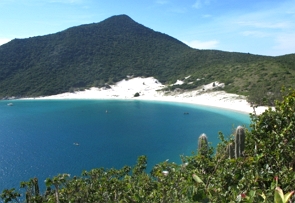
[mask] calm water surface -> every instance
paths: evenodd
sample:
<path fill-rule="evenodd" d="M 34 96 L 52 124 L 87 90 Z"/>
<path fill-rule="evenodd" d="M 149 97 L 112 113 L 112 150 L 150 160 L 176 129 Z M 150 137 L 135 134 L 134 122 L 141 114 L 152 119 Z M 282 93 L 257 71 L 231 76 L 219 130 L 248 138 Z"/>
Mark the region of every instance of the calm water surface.
<path fill-rule="evenodd" d="M 214 147 L 218 142 L 218 130 L 228 136 L 237 125 L 246 125 L 250 123 L 249 115 L 229 111 L 186 104 L 159 102 L 104 100 L 18 100 L 13 102 L 14 106 L 7 106 L 8 101 L 0 101 L 0 192 L 5 188 L 19 188 L 20 181 L 27 181 L 31 178 L 37 177 L 41 184 L 48 177 L 52 177 L 60 173 L 69 173 L 73 175 L 80 175 L 82 171 L 100 167 L 111 168 L 111 167 L 120 168 L 126 165 L 133 166 L 136 162 L 137 157 L 141 155 L 147 155 L 149 171 L 156 163 L 168 160 L 180 163 L 180 154 L 189 155 L 196 150 L 198 136 L 205 132 Z"/>

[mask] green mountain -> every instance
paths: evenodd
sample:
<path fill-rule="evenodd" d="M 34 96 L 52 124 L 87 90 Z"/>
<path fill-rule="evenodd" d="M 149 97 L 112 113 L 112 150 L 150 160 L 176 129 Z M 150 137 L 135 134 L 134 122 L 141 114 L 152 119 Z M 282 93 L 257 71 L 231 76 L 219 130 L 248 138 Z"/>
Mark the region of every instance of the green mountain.
<path fill-rule="evenodd" d="M 262 56 L 243 53 L 237 53 L 212 50 L 200 50 L 194 49 L 174 38 L 146 27 L 136 22 L 126 15 L 117 15 L 109 18 L 101 22 L 73 27 L 58 33 L 24 39 L 15 39 L 8 43 L 0 46 L 0 98 L 15 96 L 19 97 L 49 95 L 71 91 L 78 88 L 99 87 L 122 80 L 128 75 L 148 77 L 153 76 L 163 83 L 170 84 L 189 75 L 192 76 L 185 80 L 185 84 L 177 88 L 192 89 L 200 85 L 215 81 L 226 83 L 225 91 L 252 96 L 258 92 L 269 97 L 273 95 L 284 85 L 290 87 L 295 85 L 295 54 L 277 57 Z"/>

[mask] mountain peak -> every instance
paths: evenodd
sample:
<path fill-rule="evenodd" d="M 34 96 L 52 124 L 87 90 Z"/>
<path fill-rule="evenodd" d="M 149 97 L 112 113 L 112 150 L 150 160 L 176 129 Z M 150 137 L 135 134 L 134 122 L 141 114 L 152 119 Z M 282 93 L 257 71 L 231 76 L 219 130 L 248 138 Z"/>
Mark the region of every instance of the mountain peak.
<path fill-rule="evenodd" d="M 115 15 L 108 18 L 105 20 L 119 20 L 117 19 L 122 20 L 129 20 L 134 21 L 132 18 L 125 14 L 121 14 L 119 15 Z"/>
<path fill-rule="evenodd" d="M 128 15 L 123 14 L 119 15 L 115 15 L 109 18 L 108 18 L 98 24 L 104 25 L 108 24 L 108 26 L 114 26 L 118 28 L 122 28 L 130 26 L 135 27 L 139 27 L 139 26 L 143 28 L 144 26 L 136 22 L 130 17 Z"/>

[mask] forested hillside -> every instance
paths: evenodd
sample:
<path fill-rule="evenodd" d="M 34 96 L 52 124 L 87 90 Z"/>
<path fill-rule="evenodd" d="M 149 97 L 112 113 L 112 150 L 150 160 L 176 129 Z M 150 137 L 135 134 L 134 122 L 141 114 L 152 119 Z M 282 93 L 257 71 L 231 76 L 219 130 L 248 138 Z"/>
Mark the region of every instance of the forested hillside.
<path fill-rule="evenodd" d="M 5 98 L 13 96 L 19 97 L 49 95 L 92 87 L 101 87 L 122 80 L 128 75 L 147 77 L 153 76 L 163 83 L 168 84 L 174 83 L 178 79 L 183 79 L 187 76 L 191 75 L 180 88 L 185 89 L 191 89 L 210 82 L 217 81 L 225 83 L 225 91 L 246 95 L 258 102 L 262 102 L 255 96 L 258 95 L 262 98 L 274 98 L 283 85 L 290 87 L 295 85 L 294 54 L 277 57 L 260 56 L 247 53 L 237 53 L 212 50 L 199 50 L 191 48 L 174 38 L 146 27 L 136 22 L 126 15 L 120 15 L 111 17 L 101 22 L 73 27 L 58 33 L 24 39 L 15 39 L 8 43 L 0 46 L 0 98 Z"/>

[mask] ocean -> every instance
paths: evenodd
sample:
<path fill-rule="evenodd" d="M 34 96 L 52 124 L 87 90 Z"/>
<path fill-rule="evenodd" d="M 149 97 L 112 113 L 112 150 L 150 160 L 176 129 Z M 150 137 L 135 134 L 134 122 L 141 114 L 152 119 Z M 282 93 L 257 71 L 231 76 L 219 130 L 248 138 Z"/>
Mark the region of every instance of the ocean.
<path fill-rule="evenodd" d="M 146 155 L 148 159 L 148 171 L 157 163 L 167 160 L 181 164 L 180 155 L 191 155 L 196 152 L 198 138 L 203 132 L 208 136 L 208 140 L 215 147 L 218 142 L 218 131 L 222 132 L 229 136 L 238 125 L 249 125 L 250 121 L 249 115 L 222 109 L 171 102 L 158 102 L 129 100 L 14 100 L 14 101 L 0 101 L 0 191 L 6 188 L 14 188 L 19 189 L 20 181 L 27 181 L 31 178 L 38 177 L 41 188 L 45 188 L 44 181 L 47 177 L 52 177 L 61 173 L 68 173 L 72 175 L 81 175 L 82 171 L 100 167 L 109 168 L 120 168 L 126 165 L 135 166 L 138 155 Z M 11 102 L 14 106 L 7 106 Z"/>

